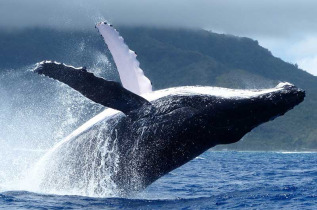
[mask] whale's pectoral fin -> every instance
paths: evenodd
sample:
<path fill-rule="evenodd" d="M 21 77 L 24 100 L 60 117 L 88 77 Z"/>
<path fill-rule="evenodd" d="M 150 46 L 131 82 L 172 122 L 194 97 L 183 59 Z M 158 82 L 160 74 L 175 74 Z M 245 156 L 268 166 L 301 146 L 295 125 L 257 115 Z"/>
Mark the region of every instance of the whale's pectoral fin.
<path fill-rule="evenodd" d="M 150 105 L 150 102 L 143 98 L 133 93 L 122 87 L 119 83 L 112 81 L 108 81 L 102 78 L 96 77 L 93 73 L 87 72 L 86 68 L 77 68 L 58 63 L 53 62 L 49 61 L 44 61 L 39 63 L 33 71 L 39 74 L 44 75 L 57 80 L 66 84 L 79 92 L 86 97 L 95 102 L 105 106 L 119 110 L 126 114 L 133 110 L 137 109 L 144 105 Z"/>
<path fill-rule="evenodd" d="M 111 53 L 116 66 L 123 86 L 127 89 L 139 95 L 142 94 L 152 92 L 152 86 L 151 82 L 144 74 L 143 70 L 139 67 L 139 62 L 136 57 L 136 53 L 130 50 L 124 40 L 120 35 L 116 29 L 110 25 L 104 22 L 101 22 L 96 25 L 96 27 L 103 38 L 109 49 Z"/>

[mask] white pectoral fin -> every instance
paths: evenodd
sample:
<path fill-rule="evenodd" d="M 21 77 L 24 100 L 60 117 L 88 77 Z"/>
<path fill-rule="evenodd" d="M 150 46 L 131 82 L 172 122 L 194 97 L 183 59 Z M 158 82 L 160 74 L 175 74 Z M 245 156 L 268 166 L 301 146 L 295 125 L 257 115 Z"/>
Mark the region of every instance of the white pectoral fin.
<path fill-rule="evenodd" d="M 119 74 L 123 87 L 124 87 L 134 93 L 139 95 L 147 93 L 152 92 L 152 86 L 150 81 L 144 74 L 143 70 L 139 67 L 139 63 L 137 59 L 136 60 L 136 55 L 134 51 L 130 50 L 126 44 L 125 44 L 124 40 L 116 30 L 110 25 L 104 22 L 96 24 L 96 27 L 99 31 L 108 47 L 112 55 L 118 70 Z"/>

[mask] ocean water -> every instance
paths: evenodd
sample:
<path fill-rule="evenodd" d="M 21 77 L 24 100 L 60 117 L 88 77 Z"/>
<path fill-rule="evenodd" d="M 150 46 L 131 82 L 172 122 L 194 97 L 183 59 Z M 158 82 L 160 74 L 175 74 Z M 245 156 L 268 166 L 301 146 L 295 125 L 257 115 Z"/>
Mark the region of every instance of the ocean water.
<path fill-rule="evenodd" d="M 317 209 L 317 153 L 259 152 L 222 152 L 208 151 L 190 162 L 166 175 L 150 186 L 144 191 L 126 198 L 113 197 L 109 198 L 100 198 L 66 195 L 39 194 L 25 191 L 8 191 L 0 192 L 0 208 L 5 209 Z"/>

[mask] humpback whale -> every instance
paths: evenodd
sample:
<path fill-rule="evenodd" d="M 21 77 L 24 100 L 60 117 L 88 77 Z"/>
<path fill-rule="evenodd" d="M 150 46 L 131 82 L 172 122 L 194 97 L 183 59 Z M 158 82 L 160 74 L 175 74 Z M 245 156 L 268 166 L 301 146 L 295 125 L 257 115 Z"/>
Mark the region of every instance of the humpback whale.
<path fill-rule="evenodd" d="M 164 175 L 191 160 L 207 150 L 219 144 L 230 144 L 238 141 L 247 133 L 257 126 L 282 115 L 304 100 L 305 92 L 290 83 L 281 83 L 274 88 L 255 90 L 239 90 L 213 87 L 192 86 L 171 88 L 157 91 L 152 91 L 151 83 L 144 75 L 136 59 L 136 55 L 128 49 L 123 40 L 115 29 L 106 23 L 100 23 L 96 26 L 104 38 L 113 56 L 120 74 L 122 84 L 95 76 L 84 68 L 78 68 L 51 61 L 44 61 L 38 64 L 34 71 L 66 84 L 91 100 L 108 108 L 84 124 L 50 150 L 37 165 L 42 182 L 38 186 L 49 192 L 57 190 L 63 192 L 80 191 L 87 195 L 104 195 L 109 188 L 115 195 L 123 195 L 142 190 Z"/>

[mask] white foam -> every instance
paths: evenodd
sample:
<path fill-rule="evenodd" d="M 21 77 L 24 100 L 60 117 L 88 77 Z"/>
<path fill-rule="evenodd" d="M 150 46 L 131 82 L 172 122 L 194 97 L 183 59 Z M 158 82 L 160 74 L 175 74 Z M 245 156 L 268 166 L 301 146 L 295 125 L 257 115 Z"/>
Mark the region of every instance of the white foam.
<path fill-rule="evenodd" d="M 281 152 L 277 152 L 275 153 L 288 154 L 306 154 L 317 153 L 316 151 L 283 151 Z"/>

